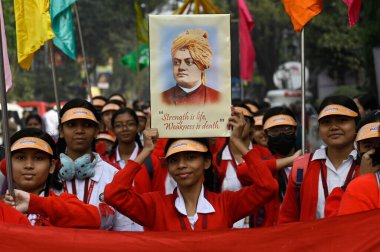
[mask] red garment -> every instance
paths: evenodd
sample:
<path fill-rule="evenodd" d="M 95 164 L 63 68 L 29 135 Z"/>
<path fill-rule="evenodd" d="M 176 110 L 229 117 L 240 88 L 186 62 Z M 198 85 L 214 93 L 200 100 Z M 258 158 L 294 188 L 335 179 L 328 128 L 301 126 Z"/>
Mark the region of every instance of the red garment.
<path fill-rule="evenodd" d="M 144 169 L 141 169 L 135 177 L 134 180 L 134 186 L 137 192 L 141 193 L 148 192 L 152 191 L 152 182 L 149 174 L 147 169 L 144 164 L 142 165 Z M 120 167 L 115 160 L 117 154 L 113 154 L 115 155 L 105 157 L 105 160 L 118 168 L 119 170 L 124 169 L 128 166 L 128 162 L 125 167 Z M 151 155 L 152 159 L 153 167 L 153 176 L 156 176 L 155 171 L 157 170 L 158 162 L 157 158 L 154 157 L 156 156 Z"/>
<path fill-rule="evenodd" d="M 33 214 L 37 214 L 44 218 L 44 221 L 36 222 L 42 225 L 50 225 L 58 227 L 77 228 L 84 228 L 99 229 L 101 222 L 99 213 L 97 207 L 89 204 L 86 204 L 79 200 L 75 195 L 64 193 L 58 196 L 51 191 L 49 197 L 41 197 L 34 194 L 30 194 L 30 200 L 28 213 Z"/>
<path fill-rule="evenodd" d="M 0 223 L 18 224 L 29 225 L 30 225 L 30 223 L 26 216 L 21 213 L 14 208 L 6 204 L 2 201 L 0 199 Z"/>
<path fill-rule="evenodd" d="M 197 105 L 217 103 L 221 97 L 221 93 L 213 89 L 202 84 L 199 88 L 189 93 L 187 93 L 184 91 L 177 85 L 161 93 L 161 98 L 164 103 L 170 105 L 189 105 L 193 104 Z"/>
<path fill-rule="evenodd" d="M 140 169 L 139 164 L 129 160 L 127 169 L 122 170 L 116 174 L 112 182 L 106 186 L 104 197 L 105 201 L 123 214 L 140 224 L 152 230 L 159 231 L 181 231 L 181 218 L 185 223 L 187 230 L 191 230 L 190 224 L 187 218 L 179 213 L 176 209 L 174 203 L 176 197 L 172 194 L 166 196 L 158 192 L 139 194 L 133 190 L 132 183 L 134 177 Z M 253 185 L 244 188 L 236 192 L 224 192 L 220 194 L 205 191 L 205 197 L 215 209 L 215 213 L 205 214 L 199 214 L 199 219 L 195 224 L 194 230 L 200 230 L 206 221 L 206 230 L 212 230 L 232 227 L 233 223 L 248 215 L 258 206 L 263 204 L 275 196 L 278 186 L 265 165 L 259 165 L 263 162 L 251 151 L 243 156 L 250 168 L 254 181 Z"/>
<path fill-rule="evenodd" d="M 338 215 L 342 215 L 355 213 L 375 209 L 380 208 L 380 198 L 379 187 L 376 176 L 375 174 L 367 174 L 359 177 L 351 181 L 347 188 L 345 193 L 341 201 L 339 210 Z"/>
<path fill-rule="evenodd" d="M 209 143 L 209 149 L 212 155 L 214 155 L 218 153 L 218 152 L 222 150 L 222 149 L 225 144 L 227 138 L 221 137 L 217 138 L 215 138 L 211 141 Z"/>
<path fill-rule="evenodd" d="M 300 191 L 300 197 L 301 211 L 299 211 L 296 195 L 296 181 L 294 181 L 293 176 L 289 176 L 288 185 L 284 200 L 281 207 L 279 218 L 279 223 L 284 223 L 300 221 L 308 221 L 315 220 L 315 216 L 317 207 L 318 197 L 318 192 L 320 172 L 320 160 L 314 160 L 309 162 L 309 165 L 305 174 L 303 180 Z M 359 172 L 359 167 L 360 166 L 356 165 L 356 171 L 353 177 L 357 177 Z M 325 206 L 326 209 L 327 207 L 331 213 L 333 206 Z M 327 205 L 330 199 L 326 199 L 326 203 Z M 337 206 L 336 202 L 334 199 L 333 203 Z M 292 174 L 293 171 L 289 172 Z M 292 171 L 294 168 L 292 166 Z"/>

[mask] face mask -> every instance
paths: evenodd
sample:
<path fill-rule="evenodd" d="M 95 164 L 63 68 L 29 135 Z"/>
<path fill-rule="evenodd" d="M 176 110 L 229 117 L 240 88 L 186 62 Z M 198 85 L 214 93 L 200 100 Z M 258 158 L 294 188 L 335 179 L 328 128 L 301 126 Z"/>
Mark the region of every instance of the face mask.
<path fill-rule="evenodd" d="M 97 160 L 97 158 L 95 158 L 91 163 L 91 154 L 86 154 L 78 158 L 74 161 L 64 153 L 60 153 L 60 161 L 62 166 L 60 170 L 59 169 L 59 174 L 62 179 L 67 181 L 71 181 L 74 177 L 74 176 L 80 180 L 84 180 L 84 179 L 93 177 L 95 173 L 95 169 L 94 168 L 96 164 Z"/>
<path fill-rule="evenodd" d="M 281 134 L 275 137 L 269 137 L 268 140 L 268 147 L 270 151 L 274 154 L 278 154 L 282 156 L 287 156 L 294 147 L 296 147 L 296 138 L 295 134 L 289 135 Z"/>

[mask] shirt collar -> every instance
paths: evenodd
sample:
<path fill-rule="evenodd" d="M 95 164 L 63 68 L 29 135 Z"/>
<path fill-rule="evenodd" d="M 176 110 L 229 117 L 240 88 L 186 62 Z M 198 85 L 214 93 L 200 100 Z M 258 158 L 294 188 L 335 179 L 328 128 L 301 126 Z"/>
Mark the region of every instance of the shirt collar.
<path fill-rule="evenodd" d="M 328 158 L 327 155 L 326 151 L 326 147 L 322 147 L 322 148 L 316 150 L 313 155 L 312 160 L 312 161 L 317 160 L 322 160 L 322 159 L 326 160 Z M 353 149 L 348 156 L 347 160 L 350 156 L 353 160 L 355 160 L 357 159 L 357 150 L 355 149 Z"/>
<path fill-rule="evenodd" d="M 180 87 L 184 92 L 189 93 L 195 90 L 202 85 L 202 84 L 201 80 L 199 80 L 197 85 L 192 88 L 187 88 L 181 87 L 179 84 L 178 87 Z"/>
<path fill-rule="evenodd" d="M 222 158 L 220 159 L 225 160 L 233 160 L 232 155 L 228 146 L 226 146 L 223 151 L 222 154 Z M 248 149 L 251 150 L 253 149 L 253 145 L 251 141 L 249 144 L 249 145 Z"/>
<path fill-rule="evenodd" d="M 137 157 L 138 153 L 139 150 L 138 145 L 139 144 L 135 143 L 135 147 L 129 159 L 132 160 L 133 160 Z M 117 163 L 121 161 L 121 157 L 119 151 L 119 146 L 117 146 L 116 153 L 115 162 L 117 162 Z"/>
<path fill-rule="evenodd" d="M 204 188 L 202 184 L 202 187 L 198 200 L 197 206 L 196 213 L 202 213 L 204 214 L 211 213 L 215 212 L 215 210 L 211 204 L 204 196 Z M 175 201 L 175 206 L 178 211 L 182 214 L 187 216 L 187 213 L 185 203 L 182 195 L 179 189 L 177 187 L 177 191 L 178 195 Z"/>
<path fill-rule="evenodd" d="M 103 165 L 97 165 L 101 162 L 104 162 L 101 158 L 99 154 L 94 152 L 93 151 L 93 156 L 94 154 L 96 160 L 96 164 L 94 168 L 95 169 L 95 173 L 93 177 L 91 178 L 90 179 L 96 182 L 100 182 L 99 181 L 102 175 L 103 171 Z"/>

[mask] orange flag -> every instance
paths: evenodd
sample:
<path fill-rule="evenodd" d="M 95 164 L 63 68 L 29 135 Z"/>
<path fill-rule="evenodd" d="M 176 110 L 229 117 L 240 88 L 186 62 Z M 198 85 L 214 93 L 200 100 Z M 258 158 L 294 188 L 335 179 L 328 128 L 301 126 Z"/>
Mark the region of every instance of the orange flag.
<path fill-rule="evenodd" d="M 321 13 L 322 9 L 322 0 L 282 0 L 284 6 L 286 11 L 291 19 L 294 29 L 294 30 L 298 32 L 302 30 L 305 25 L 315 16 Z"/>

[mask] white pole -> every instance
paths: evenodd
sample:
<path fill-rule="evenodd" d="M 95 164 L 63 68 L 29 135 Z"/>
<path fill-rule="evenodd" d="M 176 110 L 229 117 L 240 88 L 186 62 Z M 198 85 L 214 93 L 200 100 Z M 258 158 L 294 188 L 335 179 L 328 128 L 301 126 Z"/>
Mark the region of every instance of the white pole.
<path fill-rule="evenodd" d="M 302 136 L 302 154 L 305 154 L 305 150 L 306 146 L 305 141 L 306 140 L 305 135 L 305 57 L 304 52 L 305 54 L 304 43 L 304 29 L 302 29 L 301 34 L 301 81 L 302 101 L 302 109 L 301 116 Z"/>

